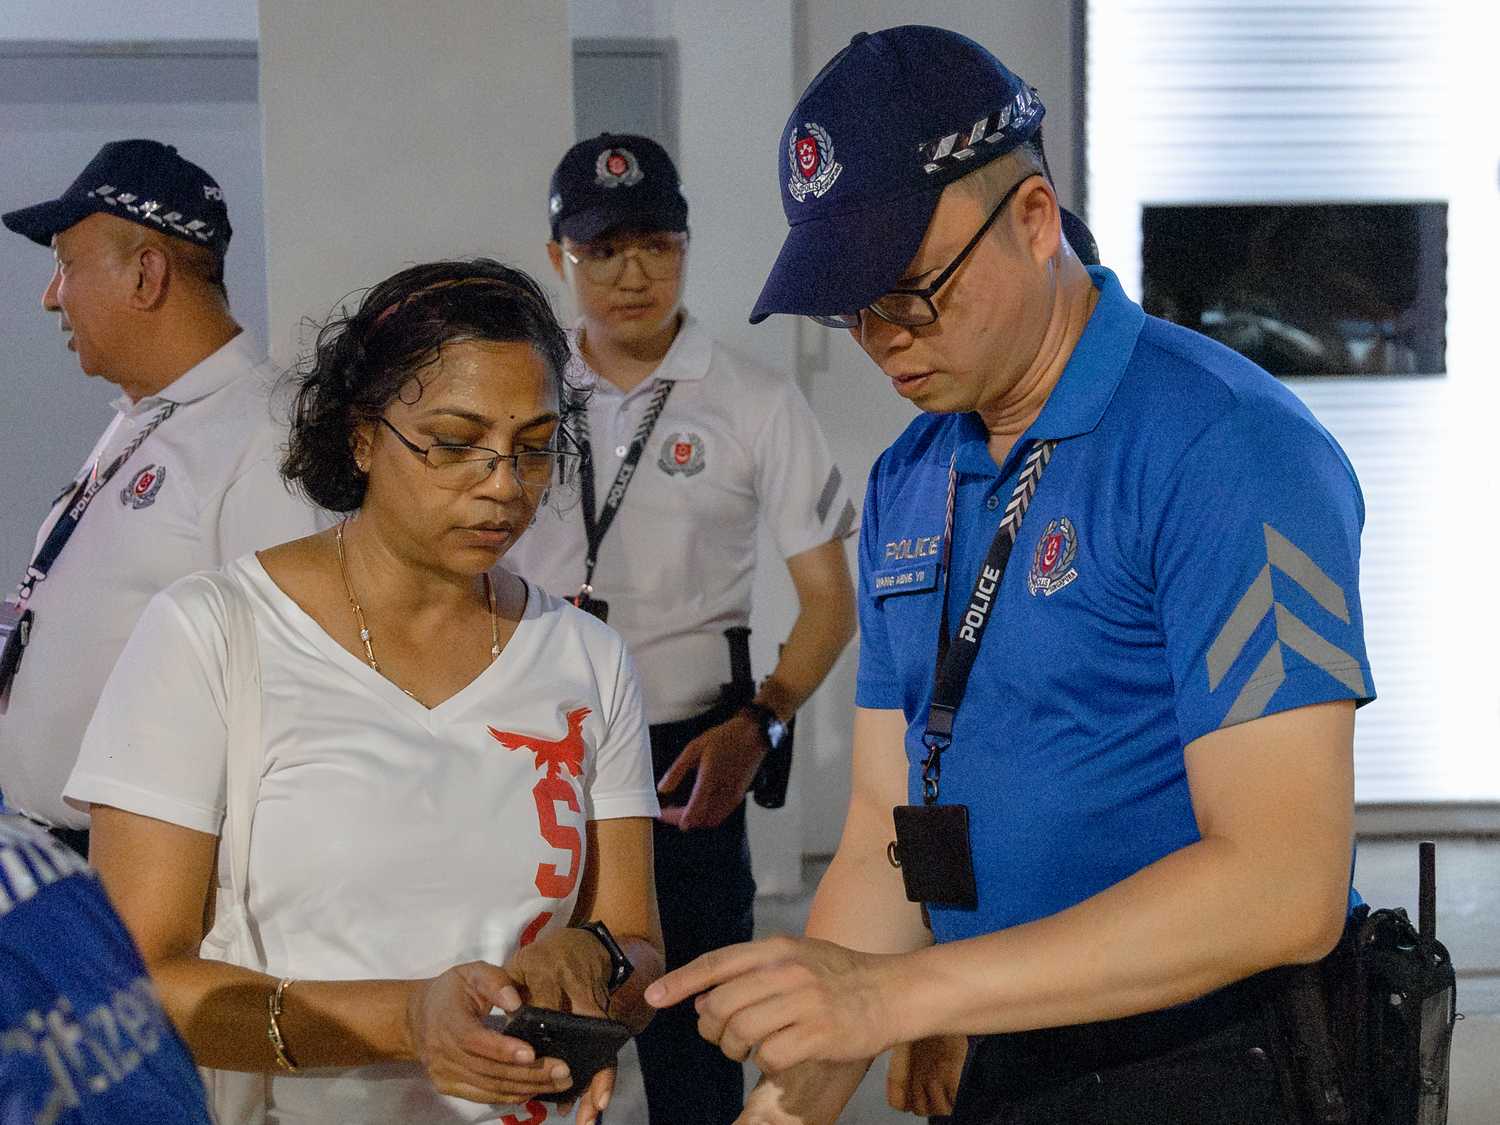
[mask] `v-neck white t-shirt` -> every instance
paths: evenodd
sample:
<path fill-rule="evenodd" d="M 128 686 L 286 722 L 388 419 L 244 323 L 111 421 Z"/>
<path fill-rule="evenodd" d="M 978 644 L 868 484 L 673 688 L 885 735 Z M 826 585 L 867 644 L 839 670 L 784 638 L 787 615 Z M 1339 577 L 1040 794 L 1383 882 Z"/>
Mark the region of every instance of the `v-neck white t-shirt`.
<path fill-rule="evenodd" d="M 248 884 L 250 913 L 271 975 L 306 979 L 423 978 L 472 959 L 503 964 L 526 939 L 568 923 L 576 900 L 588 821 L 658 814 L 640 694 L 631 660 L 617 633 L 532 585 L 522 619 L 499 657 L 461 691 L 430 710 L 345 650 L 273 582 L 253 554 L 225 568 L 250 596 L 262 666 L 265 760 L 252 834 Z M 220 833 L 225 808 L 224 624 L 205 584 L 186 579 L 151 600 L 104 689 L 65 795 L 78 805 L 105 804 L 205 832 Z M 397 1124 L 533 1121 L 533 1113 L 438 1096 L 415 1063 L 273 1076 L 270 1120 L 280 1125 Z"/>

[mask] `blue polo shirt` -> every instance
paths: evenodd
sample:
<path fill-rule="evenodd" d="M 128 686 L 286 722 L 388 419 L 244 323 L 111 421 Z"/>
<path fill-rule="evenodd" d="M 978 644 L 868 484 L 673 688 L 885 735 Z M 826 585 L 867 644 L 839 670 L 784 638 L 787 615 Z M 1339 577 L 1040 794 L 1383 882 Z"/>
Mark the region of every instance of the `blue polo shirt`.
<path fill-rule="evenodd" d="M 1032 439 L 1057 439 L 1004 575 L 943 763 L 941 801 L 968 805 L 979 902 L 977 910 L 931 909 L 934 936 L 941 942 L 992 932 L 1060 912 L 1199 838 L 1185 774 L 1184 747 L 1215 729 L 1331 699 L 1373 699 L 1356 582 L 1364 504 L 1354 472 L 1340 448 L 1292 393 L 1253 363 L 1199 334 L 1143 314 L 1108 269 L 1092 268 L 1099 300 L 1052 396 L 1000 468 L 988 454 L 986 429 L 975 414 L 923 415 L 879 458 L 870 475 L 861 534 L 859 706 L 904 711 L 911 801 L 919 804 L 923 733 L 932 686 L 943 584 L 940 571 L 950 460 L 957 466 L 948 627 L 956 630 Z"/>
<path fill-rule="evenodd" d="M 0 1125 L 151 1123 L 155 1125 L 210 1125 L 204 1090 L 191 1058 L 156 998 L 140 956 L 96 878 L 79 857 L 32 826 L 10 817 L 0 823 Z"/>

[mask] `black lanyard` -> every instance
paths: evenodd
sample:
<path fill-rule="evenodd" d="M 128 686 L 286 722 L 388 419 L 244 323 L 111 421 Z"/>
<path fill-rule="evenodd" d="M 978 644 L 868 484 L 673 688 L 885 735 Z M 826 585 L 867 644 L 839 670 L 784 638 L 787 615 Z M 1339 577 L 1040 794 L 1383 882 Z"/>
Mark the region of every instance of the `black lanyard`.
<path fill-rule="evenodd" d="M 941 754 L 951 745 L 954 719 L 965 693 L 982 637 L 993 615 L 993 610 L 1021 523 L 1055 447 L 1056 440 L 1035 441 L 1028 451 L 1015 487 L 975 583 L 956 636 L 950 639 L 947 620 L 949 583 L 957 479 L 956 452 L 950 460 L 941 575 L 943 590 L 934 686 L 922 741 L 929 751 L 923 765 L 924 804 L 933 805 L 937 800 L 941 769 Z"/>
<path fill-rule="evenodd" d="M 37 555 L 18 586 L 17 603 L 23 609 L 32 595 L 36 584 L 45 579 L 71 537 L 94 498 L 147 439 L 175 410 L 177 404 L 168 401 L 101 474 L 99 468 L 100 458 L 96 458 L 91 470 L 69 493 L 65 511 L 53 526 Z"/>
<path fill-rule="evenodd" d="M 627 452 L 600 510 L 596 513 L 596 493 L 591 436 L 586 405 L 580 406 L 578 424 L 581 449 L 581 473 L 582 511 L 587 548 L 584 580 L 579 593 L 580 602 L 593 594 L 592 579 L 597 565 L 600 546 L 620 507 L 654 427 L 675 384 L 672 380 L 660 380 L 636 429 Z"/>

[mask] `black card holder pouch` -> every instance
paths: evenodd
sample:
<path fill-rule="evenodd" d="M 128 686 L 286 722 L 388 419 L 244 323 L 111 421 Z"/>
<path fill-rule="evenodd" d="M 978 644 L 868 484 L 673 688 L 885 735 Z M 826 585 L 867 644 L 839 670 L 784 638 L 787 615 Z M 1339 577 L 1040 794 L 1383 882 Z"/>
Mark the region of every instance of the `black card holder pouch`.
<path fill-rule="evenodd" d="M 968 809 L 965 805 L 909 805 L 894 807 L 892 811 L 896 835 L 891 859 L 900 867 L 908 900 L 926 905 L 972 910 L 977 908 L 977 892 L 970 845 Z"/>
<path fill-rule="evenodd" d="M 609 615 L 609 606 L 607 601 L 593 598 L 592 596 L 580 594 L 573 600 L 573 604 L 603 622 L 607 623 Z"/>
<path fill-rule="evenodd" d="M 20 663 L 23 651 L 27 644 L 34 617 L 31 609 L 22 610 L 14 602 L 4 601 L 0 603 L 0 701 L 5 699 Z"/>

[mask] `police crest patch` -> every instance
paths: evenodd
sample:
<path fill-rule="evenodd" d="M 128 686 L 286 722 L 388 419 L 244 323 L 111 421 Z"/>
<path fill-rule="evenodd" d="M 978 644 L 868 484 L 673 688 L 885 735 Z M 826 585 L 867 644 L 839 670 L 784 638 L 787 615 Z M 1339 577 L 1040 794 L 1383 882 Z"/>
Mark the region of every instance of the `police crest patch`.
<path fill-rule="evenodd" d="M 1033 597 L 1040 593 L 1048 597 L 1072 583 L 1078 576 L 1073 564 L 1076 557 L 1078 542 L 1075 528 L 1068 517 L 1061 517 L 1050 521 L 1036 545 L 1028 578 L 1028 590 Z"/>
<path fill-rule="evenodd" d="M 596 182 L 599 186 L 609 188 L 621 186 L 632 186 L 641 181 L 644 175 L 634 154 L 625 148 L 609 148 L 601 152 L 596 160 Z"/>
<path fill-rule="evenodd" d="M 148 465 L 137 473 L 128 485 L 121 490 L 120 497 L 122 504 L 138 510 L 148 507 L 153 504 L 161 488 L 166 476 L 166 466 Z"/>
<path fill-rule="evenodd" d="M 694 476 L 705 468 L 703 440 L 699 435 L 690 432 L 682 433 L 669 434 L 662 447 L 658 460 L 658 468 L 670 475 Z"/>
<path fill-rule="evenodd" d="M 832 140 L 827 131 L 814 122 L 804 122 L 802 135 L 794 128 L 791 133 L 788 146 L 788 157 L 791 173 L 787 186 L 788 193 L 800 204 L 809 193 L 818 199 L 829 190 L 842 171 L 842 166 L 835 160 Z"/>

